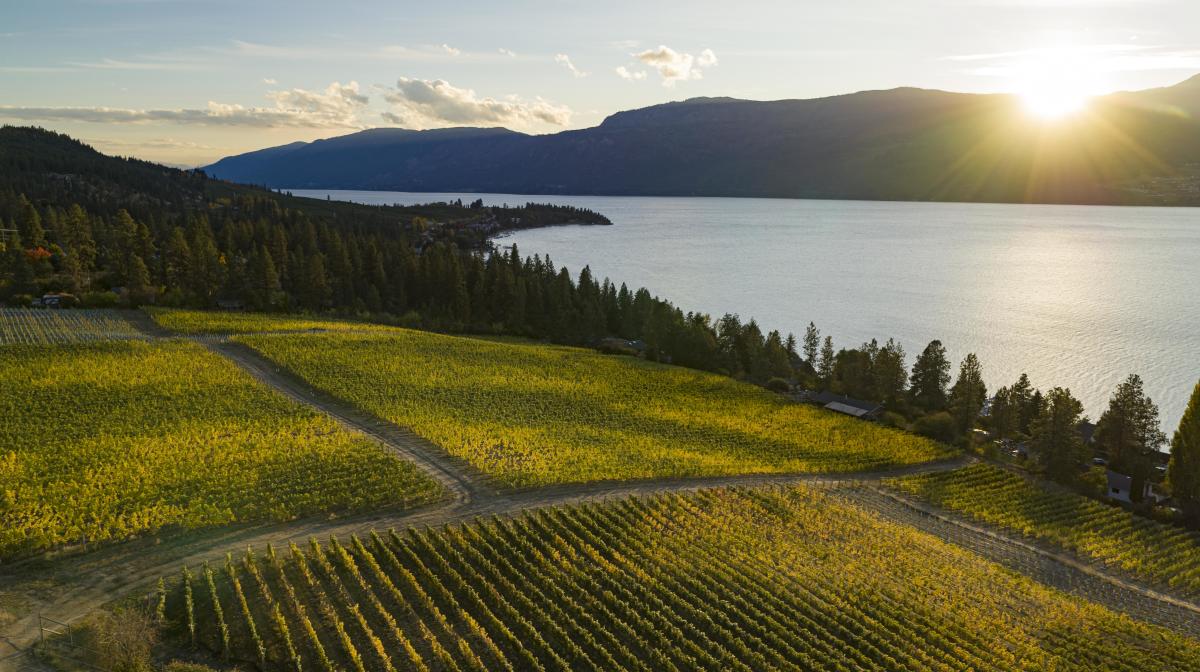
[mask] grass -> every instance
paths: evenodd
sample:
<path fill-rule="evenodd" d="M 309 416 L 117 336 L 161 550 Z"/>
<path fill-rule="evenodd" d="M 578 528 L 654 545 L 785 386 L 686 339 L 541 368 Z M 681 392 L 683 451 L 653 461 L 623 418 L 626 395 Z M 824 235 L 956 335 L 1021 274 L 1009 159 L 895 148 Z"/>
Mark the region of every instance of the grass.
<path fill-rule="evenodd" d="M 1151 583 L 1170 588 L 1188 597 L 1200 597 L 1200 534 L 1156 522 L 1083 496 L 1060 490 L 1052 490 L 1011 472 L 991 465 L 979 464 L 948 472 L 889 480 L 887 484 L 907 494 L 997 527 L 1077 554 L 1087 559 L 1120 569 Z"/>
<path fill-rule="evenodd" d="M 145 308 L 146 312 L 162 327 L 181 334 L 195 335 L 202 334 L 237 334 L 267 332 L 336 331 L 395 331 L 394 327 L 366 322 L 299 315 L 282 315 L 258 313 L 205 311 L 153 308 Z"/>
<path fill-rule="evenodd" d="M 767 391 L 725 377 L 574 348 L 516 344 L 399 330 L 391 334 L 247 335 L 237 338 L 331 395 L 345 399 L 367 411 L 409 428 L 506 484 L 519 487 L 582 481 L 786 472 L 851 472 L 912 464 L 947 457 L 953 451 L 927 439 L 785 400 Z"/>
<path fill-rule="evenodd" d="M 189 642 L 187 623 L 195 623 L 197 643 L 233 663 L 253 664 L 262 669 L 317 670 L 767 670 L 1114 670 L 1200 670 L 1200 642 L 1125 617 L 1038 584 L 928 535 L 883 520 L 828 493 L 797 487 L 707 491 L 562 507 L 432 529 L 377 534 L 283 549 L 267 549 L 189 571 L 190 607 L 181 577 L 165 590 L 165 628 L 174 642 Z"/>
<path fill-rule="evenodd" d="M 285 520 L 312 513 L 420 504 L 440 497 L 440 488 L 410 464 L 396 459 L 374 443 L 343 430 L 335 422 L 260 385 L 233 364 L 192 343 L 123 341 L 51 346 L 12 345 L 0 348 L 0 558 L 74 545 L 123 539 L 171 527 L 196 528 L 245 521 Z"/>

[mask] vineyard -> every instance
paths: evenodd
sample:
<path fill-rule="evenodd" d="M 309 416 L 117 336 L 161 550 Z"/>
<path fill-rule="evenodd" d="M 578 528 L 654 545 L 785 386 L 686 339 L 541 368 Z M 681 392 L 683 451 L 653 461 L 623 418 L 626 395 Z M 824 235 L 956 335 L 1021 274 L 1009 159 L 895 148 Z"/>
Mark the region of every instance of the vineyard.
<path fill-rule="evenodd" d="M 705 491 L 536 510 L 513 519 L 492 518 L 449 527 L 386 533 L 247 553 L 213 565 L 186 568 L 160 587 L 152 608 L 176 645 L 201 647 L 231 664 L 251 665 L 261 670 L 386 670 L 947 670 L 1200 670 L 1200 643 L 1065 596 L 911 528 L 888 523 L 830 493 L 800 487 Z"/>
<path fill-rule="evenodd" d="M 104 340 L 143 339 L 143 334 L 132 324 L 115 311 L 103 310 L 46 310 L 0 307 L 0 346 L 17 344 L 44 345 Z"/>
<path fill-rule="evenodd" d="M 170 527 L 192 528 L 246 521 L 284 520 L 305 514 L 424 503 L 440 497 L 440 488 L 409 464 L 394 458 L 378 445 L 341 429 L 335 422 L 266 389 L 229 362 L 187 341 L 117 342 L 43 346 L 12 345 L 0 348 L 0 558 L 61 547 L 122 539 Z"/>
<path fill-rule="evenodd" d="M 371 323 L 325 318 L 316 318 L 294 315 L 279 315 L 260 313 L 224 312 L 185 310 L 154 308 L 144 308 L 146 312 L 162 327 L 178 333 L 191 335 L 204 334 L 232 334 L 266 332 L 337 331 L 390 332 L 397 330 L 393 327 Z"/>
<path fill-rule="evenodd" d="M 721 376 L 573 348 L 515 344 L 400 330 L 394 334 L 248 335 L 237 338 L 327 393 L 416 432 L 507 484 L 522 487 L 564 482 L 778 472 L 848 472 L 911 464 L 948 456 L 951 450 L 926 439 L 787 400 L 762 389 Z"/>
<path fill-rule="evenodd" d="M 966 515 L 981 522 L 1071 551 L 1083 557 L 1124 571 L 1188 597 L 1200 597 L 1200 535 L 1146 519 L 1082 496 L 1063 491 L 1050 491 L 1014 473 L 992 466 L 980 464 L 949 472 L 908 477 L 886 481 L 890 486 L 926 501 Z"/>

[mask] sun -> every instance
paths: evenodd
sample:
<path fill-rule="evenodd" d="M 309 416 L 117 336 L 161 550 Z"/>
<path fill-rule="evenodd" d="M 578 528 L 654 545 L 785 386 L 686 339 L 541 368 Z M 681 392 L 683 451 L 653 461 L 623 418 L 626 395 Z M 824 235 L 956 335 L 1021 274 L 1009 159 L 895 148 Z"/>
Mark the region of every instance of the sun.
<path fill-rule="evenodd" d="M 1013 89 L 1029 115 L 1043 121 L 1058 121 L 1074 116 L 1086 110 L 1091 99 L 1103 88 L 1091 50 L 1059 47 L 1026 51 L 1018 66 L 1011 70 Z"/>
<path fill-rule="evenodd" d="M 1088 105 L 1090 98 L 1088 94 L 1067 89 L 1036 89 L 1020 92 L 1020 97 L 1025 110 L 1031 115 L 1039 119 L 1047 121 L 1054 121 L 1064 119 L 1082 112 Z"/>

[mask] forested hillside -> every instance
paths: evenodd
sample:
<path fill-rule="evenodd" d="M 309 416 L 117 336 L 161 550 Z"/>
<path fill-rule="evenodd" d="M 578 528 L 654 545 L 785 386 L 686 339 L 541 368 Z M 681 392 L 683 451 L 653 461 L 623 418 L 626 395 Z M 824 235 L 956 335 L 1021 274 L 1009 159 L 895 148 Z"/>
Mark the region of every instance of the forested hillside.
<path fill-rule="evenodd" d="M 1099 97 L 1076 117 L 1051 123 L 1031 117 L 1016 97 L 904 88 L 801 100 L 756 101 L 727 98 L 698 98 L 618 112 L 596 127 L 532 136 L 500 129 L 459 128 L 418 131 L 384 127 L 307 143 L 297 143 L 224 158 L 206 169 L 221 178 L 283 187 L 501 193 L 714 196 L 989 202 L 1200 205 L 1197 167 L 1200 163 L 1200 76 L 1171 87 Z"/>
<path fill-rule="evenodd" d="M 0 255 L 0 301 L 21 305 L 47 292 L 68 292 L 87 305 L 150 305 L 210 308 L 221 306 L 261 310 L 327 312 L 439 330 L 532 336 L 569 344 L 593 344 L 607 336 L 644 340 L 652 357 L 706 369 L 750 374 L 758 382 L 792 373 L 795 353 L 778 333 L 765 333 L 755 324 L 726 320 L 724 350 L 718 347 L 717 327 L 707 316 L 686 314 L 642 289 L 635 290 L 593 277 L 586 267 L 575 275 L 544 257 L 523 258 L 515 248 L 494 256 L 479 252 L 486 236 L 505 229 L 570 222 L 608 224 L 604 215 L 571 207 L 532 204 L 519 208 L 488 208 L 477 202 L 403 207 L 362 205 L 299 198 L 134 160 L 107 157 L 68 137 L 36 129 L 8 127 L 0 129 L 0 223 L 4 247 Z"/>

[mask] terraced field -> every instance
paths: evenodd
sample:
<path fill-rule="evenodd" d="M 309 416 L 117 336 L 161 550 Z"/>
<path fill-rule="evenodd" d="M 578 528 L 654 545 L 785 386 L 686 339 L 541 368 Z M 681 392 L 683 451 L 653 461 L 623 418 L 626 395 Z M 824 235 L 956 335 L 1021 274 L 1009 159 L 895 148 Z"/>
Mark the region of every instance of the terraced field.
<path fill-rule="evenodd" d="M 994 466 L 979 464 L 954 471 L 887 480 L 887 484 L 901 492 L 1011 533 L 1075 553 L 1083 558 L 1112 567 L 1189 598 L 1200 598 L 1200 534 L 1159 523 L 1073 493 L 1050 490 L 1021 476 Z"/>
<path fill-rule="evenodd" d="M 952 455 L 951 450 L 927 439 L 788 401 L 764 390 L 720 376 L 573 348 L 503 343 L 397 329 L 394 334 L 246 335 L 236 338 L 324 392 L 413 431 L 504 483 L 518 488 L 568 482 L 761 473 L 851 472 L 919 463 Z"/>
<path fill-rule="evenodd" d="M 163 625 L 177 644 L 193 641 L 229 661 L 282 670 L 848 670 L 1200 670 L 1200 643 L 1067 597 L 909 527 L 889 523 L 836 497 L 803 487 L 705 491 L 547 509 L 447 527 L 310 543 L 309 548 L 262 549 L 211 567 L 194 566 L 172 579 L 161 594 Z"/>
<path fill-rule="evenodd" d="M 337 423 L 260 385 L 227 360 L 189 342 L 128 340 L 58 345 L 11 345 L 0 347 L 0 558 L 74 545 L 123 539 L 169 527 L 193 528 L 247 521 L 284 520 L 307 514 L 414 505 L 438 499 L 442 490 L 414 467 L 393 457 L 377 444 L 342 429 Z"/>
<path fill-rule="evenodd" d="M 48 310 L 0 307 L 0 345 L 24 344 L 29 345 L 45 345 L 61 343 L 88 342 L 103 340 L 144 339 L 145 335 L 117 311 L 105 310 Z"/>

